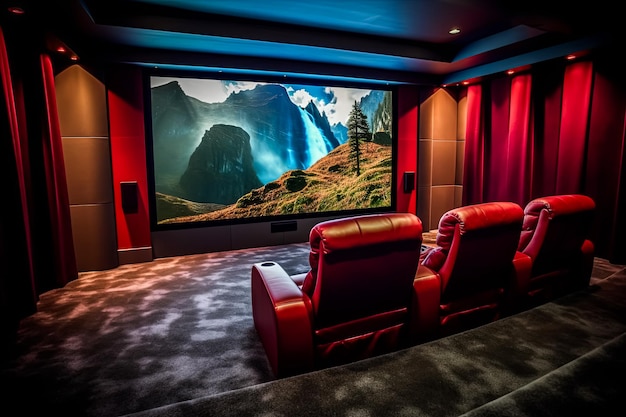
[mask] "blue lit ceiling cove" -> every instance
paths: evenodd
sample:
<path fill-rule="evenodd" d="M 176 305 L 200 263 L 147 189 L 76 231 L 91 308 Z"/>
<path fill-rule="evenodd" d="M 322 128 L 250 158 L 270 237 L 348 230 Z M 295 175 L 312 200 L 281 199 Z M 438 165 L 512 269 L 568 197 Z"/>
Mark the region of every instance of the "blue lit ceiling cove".
<path fill-rule="evenodd" d="M 364 80 L 403 83 L 453 83 L 496 73 L 579 52 L 581 48 L 593 48 L 606 41 L 594 35 L 606 31 L 606 26 L 585 17 L 586 13 L 573 8 L 554 10 L 539 3 L 533 6 L 526 2 L 512 3 L 499 0 L 316 0 L 312 1 L 268 0 L 66 0 L 80 5 L 85 20 L 78 26 L 74 20 L 66 20 L 58 25 L 75 25 L 76 45 L 96 59 L 105 54 L 109 60 L 149 66 L 213 71 L 220 70 L 235 73 L 241 70 L 251 73 L 310 77 Z M 87 41 L 81 45 L 83 30 L 102 48 L 95 51 Z M 454 26 L 462 27 L 461 33 L 453 37 L 447 31 Z"/>
<path fill-rule="evenodd" d="M 425 30 L 415 26 L 419 25 L 424 26 L 423 16 L 428 14 L 429 9 L 437 6 L 436 2 L 430 1 L 410 0 L 316 0 L 309 1 L 293 0 L 154 0 L 135 0 L 140 3 L 174 7 L 205 13 L 212 13 L 280 23 L 288 23 L 305 27 L 320 28 L 399 38 L 405 37 L 407 33 Z M 458 9 L 461 13 L 462 4 Z M 456 17 L 450 16 L 451 21 Z"/>
<path fill-rule="evenodd" d="M 310 46 L 232 38 L 129 28 L 116 28 L 110 35 L 124 40 L 125 44 L 141 48 L 164 49 L 174 49 L 188 52 L 207 53 L 239 57 L 244 56 L 262 59 L 268 58 L 303 61 L 360 67 L 408 72 L 420 72 L 442 74 L 470 56 L 467 51 L 462 51 L 455 61 L 449 63 L 398 56 Z M 442 83 L 449 84 L 530 64 L 560 57 L 568 54 L 600 45 L 603 40 L 601 37 L 592 37 L 570 42 L 463 70 L 449 73 L 443 77 Z M 223 66 L 217 60 L 213 65 L 205 66 L 151 62 L 131 62 L 144 66 L 186 70 L 222 71 L 233 74 L 240 73 L 250 73 L 264 75 L 275 75 L 314 79 L 320 78 L 362 82 L 373 80 L 357 77 L 350 77 L 262 70 L 228 68 Z M 475 54 L 477 47 L 487 51 L 493 48 L 483 44 L 473 46 Z M 391 80 L 376 80 L 386 84 L 402 84 Z M 527 33 L 535 34 L 532 31 L 522 30 L 523 35 Z"/>
<path fill-rule="evenodd" d="M 298 60 L 321 63 L 329 63 L 359 67 L 380 68 L 399 71 L 436 71 L 438 66 L 437 62 L 397 56 L 340 49 L 327 48 L 243 39 L 169 32 L 154 30 L 127 28 L 116 28 L 109 33 L 111 37 L 128 45 L 136 47 L 158 49 L 172 49 L 189 52 L 207 53 L 260 58 L 270 58 L 292 60 Z"/>

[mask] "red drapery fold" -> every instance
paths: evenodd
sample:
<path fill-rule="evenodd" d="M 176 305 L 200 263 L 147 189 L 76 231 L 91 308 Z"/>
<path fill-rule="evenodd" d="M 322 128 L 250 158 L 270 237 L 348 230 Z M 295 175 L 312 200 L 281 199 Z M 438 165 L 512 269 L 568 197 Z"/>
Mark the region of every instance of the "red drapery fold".
<path fill-rule="evenodd" d="M 3 30 L 0 27 L 0 67 L 2 98 L 2 142 L 1 162 L 3 178 L 7 182 L 3 188 L 4 200 L 10 204 L 5 206 L 0 224 L 0 258 L 3 264 L 8 265 L 0 280 L 0 309 L 2 328 L 2 338 L 10 337 L 20 319 L 35 311 L 38 295 L 36 294 L 31 237 L 29 222 L 28 203 L 26 184 L 19 125 L 10 67 Z"/>
<path fill-rule="evenodd" d="M 78 274 L 73 242 L 69 202 L 62 145 L 56 101 L 56 97 L 52 65 L 48 55 L 42 54 L 40 58 L 45 104 L 43 116 L 46 122 L 46 127 L 42 133 L 43 137 L 44 161 L 46 173 L 46 186 L 49 198 L 49 208 L 53 247 L 56 272 L 55 274 L 57 285 L 61 286 L 78 277 Z"/>
<path fill-rule="evenodd" d="M 490 122 L 488 130 L 485 134 L 486 140 L 486 150 L 485 164 L 488 168 L 488 173 L 485 177 L 485 184 L 483 195 L 485 201 L 505 201 L 509 199 L 508 194 L 511 188 L 509 182 L 510 173 L 508 144 L 511 100 L 511 85 L 510 78 L 502 78 L 493 81 L 488 89 L 490 96 L 490 111 L 486 117 Z"/>
<path fill-rule="evenodd" d="M 562 91 L 563 87 L 562 83 L 563 77 L 562 71 L 540 71 L 534 76 L 533 101 L 534 110 L 533 117 L 533 136 L 532 173 L 533 177 L 531 188 L 531 197 L 537 197 L 556 194 L 557 165 L 559 149 L 559 138 L 561 114 Z"/>
<path fill-rule="evenodd" d="M 74 250 L 62 145 L 58 120 L 52 66 L 49 56 L 34 56 L 17 54 L 11 61 L 11 50 L 0 27 L 1 112 L 0 119 L 3 138 L 0 156 L 0 168 L 6 183 L 3 189 L 3 195 L 7 202 L 0 224 L 0 260 L 12 272 L 0 275 L 0 325 L 3 339 L 11 337 L 21 319 L 35 312 L 39 295 L 49 289 L 61 287 L 78 276 Z M 27 70 L 32 58 L 38 59 L 40 64 L 38 71 Z"/>
<path fill-rule="evenodd" d="M 556 186 L 556 194 L 579 193 L 584 185 L 585 161 L 587 139 L 590 117 L 590 102 L 592 83 L 592 63 L 586 61 L 573 64 L 566 68 L 563 84 L 563 94 L 557 171 Z"/>
<path fill-rule="evenodd" d="M 532 198 L 530 194 L 532 179 L 531 170 L 532 156 L 531 113 L 531 74 L 523 74 L 513 77 L 511 84 L 511 93 L 510 112 L 507 145 L 507 186 L 502 199 L 515 202 L 523 206 Z"/>
<path fill-rule="evenodd" d="M 470 85 L 467 91 L 467 117 L 463 180 L 464 188 L 463 186 L 462 204 L 466 205 L 478 203 L 483 201 L 483 181 L 484 133 L 482 103 L 482 85 Z"/>

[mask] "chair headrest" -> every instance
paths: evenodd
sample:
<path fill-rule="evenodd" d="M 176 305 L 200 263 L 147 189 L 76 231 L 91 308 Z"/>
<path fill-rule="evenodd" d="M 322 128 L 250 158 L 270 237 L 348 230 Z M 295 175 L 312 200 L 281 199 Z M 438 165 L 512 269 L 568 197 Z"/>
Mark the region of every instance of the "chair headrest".
<path fill-rule="evenodd" d="M 591 211 L 595 209 L 595 203 L 593 199 L 585 195 L 575 194 L 569 194 L 565 195 L 560 195 L 550 196 L 534 199 L 526 205 L 524 212 L 527 215 L 538 215 L 542 210 L 546 210 L 550 213 L 550 217 L 570 214 L 583 211 Z"/>
<path fill-rule="evenodd" d="M 344 250 L 373 245 L 387 243 L 391 241 L 416 240 L 422 241 L 422 223 L 418 216 L 411 213 L 386 213 L 382 214 L 365 215 L 331 220 L 319 223 L 311 229 L 309 240 L 312 248 L 318 248 L 322 241 L 326 251 Z"/>
<path fill-rule="evenodd" d="M 534 199 L 527 204 L 524 210 L 525 214 L 523 228 L 520 239 L 518 250 L 523 252 L 535 258 L 541 253 L 546 253 L 557 250 L 565 253 L 581 246 L 582 240 L 587 238 L 591 226 L 591 222 L 595 207 L 595 203 L 593 199 L 587 196 L 578 194 L 568 194 L 550 196 Z"/>
<path fill-rule="evenodd" d="M 436 240 L 437 245 L 445 249 L 449 249 L 453 238 L 456 226 L 459 226 L 461 235 L 469 231 L 493 227 L 503 226 L 518 223 L 521 229 L 524 213 L 522 208 L 518 204 L 511 202 L 489 202 L 459 207 L 451 210 L 443 214 L 440 220 Z"/>

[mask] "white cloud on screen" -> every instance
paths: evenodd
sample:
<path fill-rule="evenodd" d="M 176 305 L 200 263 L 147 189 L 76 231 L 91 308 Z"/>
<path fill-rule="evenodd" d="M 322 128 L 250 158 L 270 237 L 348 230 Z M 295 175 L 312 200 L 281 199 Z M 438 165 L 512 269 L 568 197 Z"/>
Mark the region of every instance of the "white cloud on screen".
<path fill-rule="evenodd" d="M 341 122 L 345 124 L 349 116 L 349 114 L 355 101 L 359 102 L 362 98 L 368 94 L 370 90 L 342 88 L 327 87 L 326 91 L 332 91 L 334 98 L 332 103 L 327 103 L 321 108 L 325 111 L 331 125 Z"/>
<path fill-rule="evenodd" d="M 359 102 L 361 98 L 368 94 L 370 90 L 357 89 L 333 87 L 326 87 L 325 92 L 327 96 L 333 96 L 329 102 L 325 100 L 326 97 L 320 98 L 312 95 L 304 89 L 293 90 L 288 88 L 292 102 L 304 108 L 312 100 L 321 113 L 325 113 L 331 125 L 341 122 L 345 124 L 349 116 L 349 114 L 355 101 Z"/>

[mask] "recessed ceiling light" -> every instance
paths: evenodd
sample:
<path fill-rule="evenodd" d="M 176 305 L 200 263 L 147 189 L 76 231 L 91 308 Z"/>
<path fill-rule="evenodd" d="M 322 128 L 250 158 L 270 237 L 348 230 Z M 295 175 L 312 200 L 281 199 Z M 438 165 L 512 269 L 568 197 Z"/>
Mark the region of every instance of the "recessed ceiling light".
<path fill-rule="evenodd" d="M 449 30 L 449 34 L 455 35 L 461 32 L 460 28 L 456 27 L 454 27 Z"/>
<path fill-rule="evenodd" d="M 8 8 L 9 12 L 13 14 L 20 15 L 25 13 L 25 10 L 22 8 L 18 6 L 13 6 Z"/>

